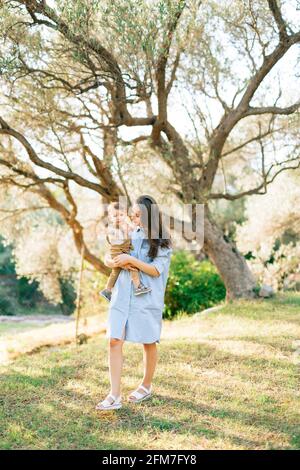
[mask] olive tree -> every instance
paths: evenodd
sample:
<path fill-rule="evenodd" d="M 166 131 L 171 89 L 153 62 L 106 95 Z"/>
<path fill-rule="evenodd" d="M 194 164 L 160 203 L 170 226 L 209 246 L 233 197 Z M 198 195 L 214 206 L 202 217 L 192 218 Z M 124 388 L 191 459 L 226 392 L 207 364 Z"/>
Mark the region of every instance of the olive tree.
<path fill-rule="evenodd" d="M 299 96 L 289 92 L 289 85 L 297 82 L 297 58 L 295 50 L 300 41 L 300 23 L 296 2 L 271 0 L 192 1 L 172 0 L 150 2 L 146 0 L 87 1 L 6 0 L 1 2 L 1 60 L 2 98 L 0 117 L 1 153 L 0 164 L 5 170 L 5 183 L 33 190 L 49 207 L 58 212 L 73 232 L 76 248 L 100 271 L 106 273 L 107 269 L 85 242 L 74 195 L 77 185 L 99 194 L 104 202 L 112 201 L 120 195 L 130 197 L 120 157 L 129 146 L 149 148 L 149 157 L 159 159 L 170 172 L 170 190 L 181 204 L 204 204 L 204 251 L 216 266 L 226 286 L 227 298 L 254 297 L 255 280 L 244 257 L 238 250 L 234 242 L 226 238 L 212 215 L 211 205 L 218 200 L 232 201 L 254 194 L 264 194 L 279 173 L 299 166 L 299 153 L 296 135 L 298 123 Z M 180 105 L 180 113 L 173 110 Z M 191 131 L 184 133 L 184 125 Z"/>

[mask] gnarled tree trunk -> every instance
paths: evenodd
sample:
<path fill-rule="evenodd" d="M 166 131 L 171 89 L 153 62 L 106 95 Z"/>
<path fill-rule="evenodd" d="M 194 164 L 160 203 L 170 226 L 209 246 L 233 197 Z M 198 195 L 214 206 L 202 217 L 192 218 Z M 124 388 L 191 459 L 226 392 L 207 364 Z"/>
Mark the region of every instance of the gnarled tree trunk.
<path fill-rule="evenodd" d="M 203 250 L 217 268 L 226 288 L 226 300 L 238 298 L 255 298 L 257 295 L 253 289 L 256 285 L 256 281 L 248 266 L 246 261 L 242 254 L 237 249 L 233 243 L 225 239 L 221 229 L 214 223 L 208 211 L 206 211 L 204 222 L 204 245 Z"/>

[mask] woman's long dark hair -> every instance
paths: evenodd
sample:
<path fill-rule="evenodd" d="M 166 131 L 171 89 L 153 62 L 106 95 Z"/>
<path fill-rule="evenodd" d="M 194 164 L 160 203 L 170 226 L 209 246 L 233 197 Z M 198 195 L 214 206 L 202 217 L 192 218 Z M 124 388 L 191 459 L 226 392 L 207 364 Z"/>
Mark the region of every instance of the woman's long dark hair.
<path fill-rule="evenodd" d="M 167 247 L 167 248 L 171 246 L 171 240 L 170 235 L 166 228 L 162 222 L 162 215 L 159 209 L 159 207 L 154 198 L 148 195 L 143 195 L 137 198 L 136 202 L 139 206 L 141 211 L 141 223 L 146 233 L 148 241 L 150 246 L 149 250 L 148 255 L 153 260 L 157 255 L 159 247 Z"/>

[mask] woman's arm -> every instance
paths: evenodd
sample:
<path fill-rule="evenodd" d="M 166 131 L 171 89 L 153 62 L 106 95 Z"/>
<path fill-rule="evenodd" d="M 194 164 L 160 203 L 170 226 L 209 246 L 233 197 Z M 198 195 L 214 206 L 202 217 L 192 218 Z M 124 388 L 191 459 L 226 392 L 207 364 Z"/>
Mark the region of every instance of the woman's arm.
<path fill-rule="evenodd" d="M 132 256 L 126 254 L 122 254 L 120 255 L 119 255 L 114 258 L 115 266 L 118 267 L 124 267 L 124 266 L 129 264 L 141 271 L 145 272 L 147 274 L 153 277 L 158 277 L 160 274 L 156 267 L 149 263 L 146 263 Z"/>
<path fill-rule="evenodd" d="M 115 259 L 111 258 L 112 257 L 108 254 L 107 253 L 104 257 L 104 264 L 110 268 L 119 267 L 118 263 L 116 263 Z M 132 271 L 136 271 L 139 270 L 135 267 L 134 267 L 132 263 L 127 263 L 122 266 L 123 269 Z"/>

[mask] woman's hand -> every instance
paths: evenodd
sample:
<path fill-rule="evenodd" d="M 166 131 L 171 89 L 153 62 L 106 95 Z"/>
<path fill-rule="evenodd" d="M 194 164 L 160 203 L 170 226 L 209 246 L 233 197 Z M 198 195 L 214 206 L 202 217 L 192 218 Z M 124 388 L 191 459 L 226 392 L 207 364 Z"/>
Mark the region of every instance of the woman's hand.
<path fill-rule="evenodd" d="M 119 267 L 124 268 L 124 266 L 128 264 L 132 264 L 132 257 L 129 255 L 124 253 L 124 254 L 117 255 L 113 260 L 114 260 L 114 267 Z"/>
<path fill-rule="evenodd" d="M 131 271 L 138 271 L 138 269 L 133 266 L 133 265 L 129 263 L 125 265 L 121 268 L 123 269 Z"/>

